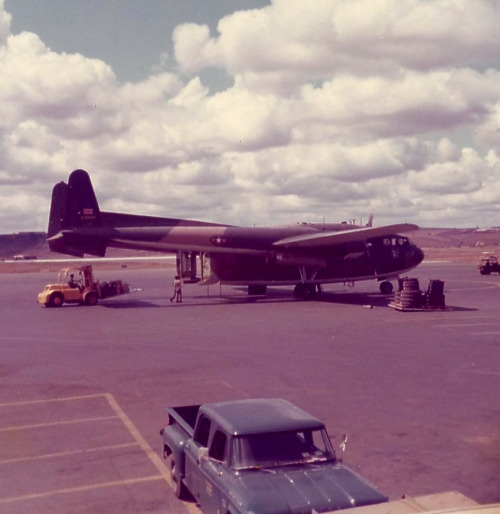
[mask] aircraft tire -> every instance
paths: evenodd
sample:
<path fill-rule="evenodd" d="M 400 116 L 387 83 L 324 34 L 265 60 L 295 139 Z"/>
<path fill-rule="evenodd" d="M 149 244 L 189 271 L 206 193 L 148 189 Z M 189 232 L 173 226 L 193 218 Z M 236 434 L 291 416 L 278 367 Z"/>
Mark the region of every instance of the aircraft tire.
<path fill-rule="evenodd" d="M 387 281 L 382 281 L 379 286 L 379 289 L 382 294 L 391 294 L 393 291 L 393 286 L 391 282 Z"/>
<path fill-rule="evenodd" d="M 302 300 L 310 300 L 314 298 L 316 294 L 316 288 L 315 284 L 309 283 L 300 283 L 295 286 L 294 293 L 295 297 Z"/>
<path fill-rule="evenodd" d="M 267 286 L 265 285 L 249 285 L 248 288 L 248 294 L 251 295 L 262 295 L 266 294 L 267 290 Z"/>
<path fill-rule="evenodd" d="M 62 294 L 58 293 L 54 293 L 50 296 L 48 304 L 49 307 L 60 307 L 62 306 L 64 302 L 64 298 Z"/>

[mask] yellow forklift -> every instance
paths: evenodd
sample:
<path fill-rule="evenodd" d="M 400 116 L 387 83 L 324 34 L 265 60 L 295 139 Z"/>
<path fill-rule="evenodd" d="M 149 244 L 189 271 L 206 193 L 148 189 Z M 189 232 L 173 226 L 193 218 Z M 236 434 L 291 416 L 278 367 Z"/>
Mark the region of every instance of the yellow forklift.
<path fill-rule="evenodd" d="M 73 267 L 63 268 L 58 275 L 57 283 L 46 285 L 42 292 L 38 296 L 38 303 L 50 307 L 59 307 L 66 303 L 74 303 L 92 306 L 97 304 L 99 300 L 128 293 L 130 292 L 130 286 L 120 280 L 100 283 L 94 276 L 92 266 L 86 265 L 79 267 Z"/>

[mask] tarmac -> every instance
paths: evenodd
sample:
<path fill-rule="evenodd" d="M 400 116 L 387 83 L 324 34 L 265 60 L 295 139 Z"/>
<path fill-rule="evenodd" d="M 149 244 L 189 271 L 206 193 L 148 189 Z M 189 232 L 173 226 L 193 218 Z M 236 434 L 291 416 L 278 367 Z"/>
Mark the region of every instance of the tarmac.
<path fill-rule="evenodd" d="M 325 422 L 335 447 L 340 445 L 344 432 L 349 436 L 343 462 L 364 476 L 392 499 L 456 490 L 481 503 L 500 502 L 500 275 L 481 276 L 474 265 L 445 262 L 425 262 L 411 273 L 425 290 L 430 280 L 444 280 L 447 309 L 424 312 L 399 312 L 389 307 L 391 297 L 379 295 L 377 282 L 359 282 L 353 289 L 341 284 L 324 287 L 324 293 L 314 301 L 295 301 L 292 288 L 270 288 L 268 295 L 249 297 L 243 288 L 185 285 L 183 303 L 171 303 L 173 268 L 136 270 L 127 268 L 97 272 L 99 280 L 123 279 L 139 291 L 104 301 L 93 307 L 70 305 L 55 309 L 39 306 L 35 299 L 46 283 L 55 282 L 56 273 L 0 273 L 0 509 L 1 513 L 172 513 L 201 512 L 193 503 L 178 501 L 171 491 L 162 453 L 159 431 L 165 424 L 165 407 L 251 397 L 278 397 L 288 399 Z"/>

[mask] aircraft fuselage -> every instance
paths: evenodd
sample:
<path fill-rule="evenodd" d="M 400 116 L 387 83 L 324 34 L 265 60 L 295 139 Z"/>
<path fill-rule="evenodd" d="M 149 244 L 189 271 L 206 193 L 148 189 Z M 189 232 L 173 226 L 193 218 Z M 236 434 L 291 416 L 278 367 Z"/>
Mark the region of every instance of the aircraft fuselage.
<path fill-rule="evenodd" d="M 299 223 L 291 226 L 265 227 L 241 227 L 183 219 L 154 217 L 100 211 L 88 173 L 83 170 L 75 170 L 71 174 L 67 184 L 62 182 L 54 186 L 48 232 L 49 247 L 53 251 L 81 256 L 87 253 L 104 257 L 107 247 L 116 247 L 183 254 L 195 262 L 197 254 L 210 261 L 210 277 L 204 277 L 205 281 L 241 285 L 308 284 L 308 291 L 316 284 L 374 279 L 383 280 L 395 277 L 416 267 L 424 258 L 423 252 L 401 233 L 417 229 L 416 225 L 400 224 L 377 227 L 346 224 L 321 224 Z"/>

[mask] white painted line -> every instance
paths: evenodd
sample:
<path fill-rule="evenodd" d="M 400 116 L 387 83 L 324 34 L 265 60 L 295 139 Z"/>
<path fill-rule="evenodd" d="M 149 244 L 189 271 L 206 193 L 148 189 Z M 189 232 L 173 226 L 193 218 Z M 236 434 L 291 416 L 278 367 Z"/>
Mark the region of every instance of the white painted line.
<path fill-rule="evenodd" d="M 481 370 L 471 370 L 461 369 L 456 371 L 459 371 L 457 372 L 473 374 L 486 375 L 500 376 L 500 372 L 489 371 Z"/>
<path fill-rule="evenodd" d="M 38 424 L 28 425 L 13 426 L 0 428 L 0 432 L 5 432 L 21 430 L 25 430 L 37 428 L 43 428 L 55 426 L 76 424 L 96 422 L 101 421 L 105 421 L 114 419 L 118 419 L 118 416 L 107 416 L 103 417 L 87 418 L 72 420 L 68 420 L 53 422 L 42 423 Z"/>
<path fill-rule="evenodd" d="M 471 323 L 451 324 L 443 324 L 439 326 L 442 328 L 446 328 L 465 327 L 487 326 L 494 324 L 493 325 L 499 324 L 498 323 L 498 321 L 494 321 L 492 320 L 491 322 Z"/>
<path fill-rule="evenodd" d="M 163 479 L 168 483 L 171 488 L 172 484 L 170 475 L 162 459 L 155 453 L 139 431 L 118 404 L 111 394 L 107 393 L 105 396 L 113 409 L 123 422 L 130 432 L 131 434 L 148 456 L 153 464 L 160 473 Z M 194 504 L 188 503 L 182 504 L 189 514 L 199 514 L 200 510 Z"/>
<path fill-rule="evenodd" d="M 170 483 L 170 477 L 167 469 L 165 465 L 158 455 L 156 454 L 130 419 L 122 409 L 111 394 L 107 393 L 104 395 L 112 408 L 142 449 L 167 483 Z"/>
<path fill-rule="evenodd" d="M 32 456 L 22 457 L 4 460 L 0 460 L 0 465 L 3 464 L 21 462 L 28 461 L 30 462 L 38 460 L 57 458 L 96 452 L 103 452 L 112 450 L 121 449 L 138 446 L 137 442 L 132 443 L 128 443 L 113 445 L 91 448 L 87 449 L 70 451 L 47 454 Z"/>
<path fill-rule="evenodd" d="M 91 399 L 100 398 L 104 398 L 104 394 L 96 394 L 92 395 L 88 395 L 72 397 L 53 398 L 51 399 L 36 400 L 17 402 L 13 402 L 0 404 L 0 408 L 4 407 L 21 406 L 40 404 L 55 402 L 61 402 L 70 401 Z"/>
<path fill-rule="evenodd" d="M 0 404 L 0 408 L 19 407 L 41 404 L 75 401 L 101 398 L 106 400 L 116 414 L 112 416 L 108 416 L 71 420 L 67 420 L 29 425 L 15 426 L 0 428 L 0 432 L 5 432 L 62 425 L 66 425 L 90 422 L 96 422 L 119 419 L 125 426 L 136 442 L 101 447 L 42 455 L 31 457 L 24 457 L 0 461 L 0 465 L 2 464 L 62 457 L 72 455 L 138 446 L 142 449 L 158 471 L 160 475 L 155 475 L 94 484 L 30 494 L 8 498 L 0 498 L 0 505 L 3 504 L 44 498 L 56 495 L 68 494 L 82 492 L 110 487 L 116 487 L 159 480 L 163 480 L 171 486 L 171 481 L 169 473 L 162 459 L 155 453 L 139 431 L 110 393 L 100 394 L 27 401 L 12 402 Z M 179 501 L 189 514 L 199 514 L 199 510 L 196 505 Z"/>
<path fill-rule="evenodd" d="M 101 483 L 56 490 L 48 491 L 41 493 L 36 493 L 13 497 L 0 499 L 0 504 L 10 503 L 44 498 L 56 495 L 76 493 L 105 488 L 110 487 L 114 487 L 158 480 L 162 480 L 162 477 L 158 475 L 131 479 L 126 479 L 118 481 Z"/>

